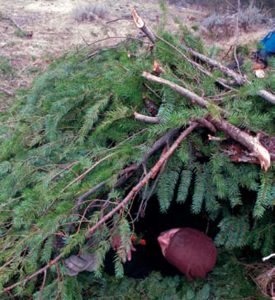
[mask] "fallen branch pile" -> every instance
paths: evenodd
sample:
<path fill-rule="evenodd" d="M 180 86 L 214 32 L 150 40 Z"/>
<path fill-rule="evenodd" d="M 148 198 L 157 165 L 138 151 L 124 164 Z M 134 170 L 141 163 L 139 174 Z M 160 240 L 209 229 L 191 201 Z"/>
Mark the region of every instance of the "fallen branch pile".
<path fill-rule="evenodd" d="M 4 292 L 18 291 L 32 281 L 34 293 L 39 288 L 40 297 L 54 281 L 60 284 L 67 279 L 62 259 L 76 252 L 81 254 L 84 248 L 96 253 L 98 266 L 102 265 L 107 251 L 112 245 L 112 238 L 119 234 L 121 238 L 121 245 L 116 248 L 120 261 L 131 249 L 130 237 L 133 230 L 130 225 L 132 201 L 144 193 L 134 220 L 144 215 L 147 202 L 157 189 L 161 210 L 167 210 L 174 195 L 178 193 L 181 202 L 185 201 L 190 190 L 194 190 L 192 209 L 198 215 L 206 206 L 206 213 L 220 219 L 216 244 L 229 249 L 253 243 L 255 237 L 271 219 L 255 225 L 250 233 L 251 215 L 258 219 L 266 213 L 274 193 L 271 162 L 275 160 L 275 138 L 267 134 L 262 127 L 273 123 L 265 114 L 265 108 L 274 109 L 275 95 L 267 89 L 258 88 L 255 96 L 248 96 L 243 100 L 238 94 L 241 86 L 250 88 L 255 83 L 183 43 L 179 45 L 152 31 L 134 9 L 132 14 L 135 24 L 148 38 L 151 44 L 149 51 L 138 44 L 133 44 L 133 39 L 122 49 L 118 46 L 102 53 L 98 50 L 79 62 L 65 62 L 65 67 L 42 78 L 28 100 L 27 107 L 19 113 L 17 130 L 11 133 L 12 138 L 1 147 L 0 182 L 4 188 L 1 192 L 1 221 L 4 225 L 3 234 L 4 238 L 1 270 L 5 273 L 1 282 Z M 237 216 L 230 209 L 242 204 L 241 187 L 259 193 L 254 203 L 247 204 L 248 210 Z M 241 100 L 253 103 L 257 102 L 260 112 L 255 125 L 243 111 Z M 244 170 L 250 172 L 247 181 L 241 177 Z M 77 75 L 72 80 L 70 76 L 72 65 Z M 91 61 L 92 67 L 85 69 L 87 61 Z M 253 168 L 252 164 L 260 165 L 262 170 Z M 38 259 L 31 265 L 31 255 Z M 151 55 L 153 59 L 152 73 L 147 69 L 152 66 Z M 168 189 L 162 196 L 163 186 Z M 177 66 L 179 57 L 183 62 Z M 82 265 L 81 271 L 89 269 Z M 271 237 L 264 236 L 261 241 Z M 261 101 L 260 97 L 269 102 Z"/>

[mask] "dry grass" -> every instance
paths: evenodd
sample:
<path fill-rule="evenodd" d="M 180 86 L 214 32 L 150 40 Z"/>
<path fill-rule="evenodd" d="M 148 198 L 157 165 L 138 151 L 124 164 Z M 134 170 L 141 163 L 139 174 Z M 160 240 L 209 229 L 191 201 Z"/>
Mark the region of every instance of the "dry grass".
<path fill-rule="evenodd" d="M 261 263 L 257 264 L 247 265 L 248 274 L 256 284 L 264 296 L 271 297 L 271 299 L 275 299 L 275 268 L 272 264 L 264 263 Z"/>
<path fill-rule="evenodd" d="M 106 17 L 107 13 L 107 9 L 105 5 L 98 3 L 81 3 L 74 8 L 72 14 L 74 19 L 79 22 L 87 21 L 91 22 L 97 19 L 98 18 L 103 19 Z"/>
<path fill-rule="evenodd" d="M 237 13 L 233 14 L 215 14 L 210 15 L 202 21 L 202 25 L 205 31 L 209 37 L 218 40 L 225 38 L 227 39 L 235 34 L 236 28 Z M 265 27 L 271 24 L 271 19 L 266 12 L 254 6 L 255 7 L 248 7 L 240 11 L 239 18 L 239 29 L 243 32 L 247 33 L 257 29 Z"/>

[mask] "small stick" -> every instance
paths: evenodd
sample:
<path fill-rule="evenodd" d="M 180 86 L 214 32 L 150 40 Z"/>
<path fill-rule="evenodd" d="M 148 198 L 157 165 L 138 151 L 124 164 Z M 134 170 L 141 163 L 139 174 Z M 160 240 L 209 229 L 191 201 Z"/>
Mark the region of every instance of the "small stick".
<path fill-rule="evenodd" d="M 268 260 L 273 257 L 275 257 L 275 253 L 273 253 L 267 256 L 262 258 L 262 261 L 264 261 Z"/>
<path fill-rule="evenodd" d="M 44 270 L 44 275 L 42 284 L 40 289 L 39 300 L 43 300 L 43 290 L 45 286 L 47 274 L 47 270 L 48 269 Z"/>
<path fill-rule="evenodd" d="M 14 92 L 9 90 L 4 87 L 1 87 L 0 85 L 0 91 L 8 95 L 8 96 L 12 96 L 11 97 L 15 95 L 15 93 Z"/>
<path fill-rule="evenodd" d="M 98 161 L 84 172 L 72 181 L 66 186 L 62 189 L 61 193 L 62 193 L 72 185 L 77 182 L 80 181 L 88 174 L 97 166 L 102 162 L 107 159 L 114 155 L 114 153 L 112 153 L 108 155 Z"/>
<path fill-rule="evenodd" d="M 134 112 L 134 116 L 136 120 L 141 121 L 147 123 L 154 124 L 158 124 L 160 123 L 160 119 L 157 117 L 148 116 L 140 114 L 136 112 Z"/>

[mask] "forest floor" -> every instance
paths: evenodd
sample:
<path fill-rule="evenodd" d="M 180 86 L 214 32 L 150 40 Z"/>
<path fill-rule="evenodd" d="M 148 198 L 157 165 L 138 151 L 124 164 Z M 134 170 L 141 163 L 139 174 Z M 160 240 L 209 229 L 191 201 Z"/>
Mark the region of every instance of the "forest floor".
<path fill-rule="evenodd" d="M 122 0 L 116 1 L 106 0 L 98 2 L 90 0 L 91 5 L 99 7 L 104 12 L 104 16 L 97 16 L 92 20 L 76 21 L 76 8 L 81 6 L 79 0 L 26 0 L 8 1 L 0 0 L 0 112 L 6 110 L 13 101 L 16 90 L 28 88 L 35 77 L 42 71 L 56 58 L 68 51 L 88 45 L 92 48 L 109 46 L 120 41 L 119 37 L 124 37 L 129 34 L 139 34 L 131 19 L 132 0 Z M 201 21 L 209 13 L 205 7 L 184 7 L 180 5 L 168 5 L 168 10 L 161 10 L 159 0 L 137 0 L 134 4 L 140 14 L 153 28 L 158 26 L 165 16 L 167 25 L 170 31 L 176 31 L 178 27 L 177 20 L 190 27 L 194 25 L 198 27 Z M 264 33 L 262 29 L 244 36 L 238 40 L 244 42 L 262 37 Z M 228 50 L 234 43 L 234 38 L 219 41 L 219 46 Z M 213 40 L 208 42 L 213 45 Z"/>

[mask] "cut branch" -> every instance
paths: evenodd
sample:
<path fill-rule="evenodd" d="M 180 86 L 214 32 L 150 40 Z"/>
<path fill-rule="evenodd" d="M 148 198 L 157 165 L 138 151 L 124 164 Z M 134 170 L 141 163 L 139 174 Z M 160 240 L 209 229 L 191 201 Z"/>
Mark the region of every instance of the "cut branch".
<path fill-rule="evenodd" d="M 170 81 L 153 75 L 147 72 L 143 72 L 142 75 L 146 79 L 156 83 L 162 84 L 168 86 L 172 89 L 177 92 L 183 96 L 188 98 L 192 100 L 191 101 L 197 104 L 202 107 L 206 108 L 209 106 L 209 102 L 204 99 L 191 91 L 188 90 L 182 87 L 177 84 Z"/>
<path fill-rule="evenodd" d="M 257 138 L 251 136 L 245 132 L 242 131 L 238 128 L 229 123 L 223 119 L 216 119 L 209 117 L 208 119 L 214 126 L 223 131 L 232 138 L 242 144 L 252 152 L 251 155 L 256 156 L 258 159 L 262 168 L 266 171 L 270 168 L 270 155 L 267 149 L 264 147 L 262 145 Z M 186 89 L 170 81 L 152 75 L 146 72 L 143 72 L 142 76 L 149 80 L 169 86 L 171 88 L 180 94 L 188 98 L 193 102 L 203 107 L 208 108 L 209 104 L 205 99 Z"/>
<path fill-rule="evenodd" d="M 275 105 L 275 95 L 274 95 L 271 93 L 265 90 L 259 90 L 258 93 L 259 97 L 260 96 L 271 103 Z"/>
<path fill-rule="evenodd" d="M 141 121 L 145 123 L 155 124 L 159 124 L 160 123 L 160 119 L 157 117 L 148 116 L 140 114 L 136 112 L 134 112 L 134 116 L 136 120 Z"/>
<path fill-rule="evenodd" d="M 233 125 L 222 119 L 216 119 L 209 117 L 208 119 L 220 130 L 224 132 L 232 138 L 240 143 L 250 150 L 252 155 L 257 157 L 260 163 L 262 169 L 266 171 L 269 169 L 271 162 L 269 151 L 259 142 L 258 138 L 252 136 Z"/>
<path fill-rule="evenodd" d="M 199 125 L 197 123 L 193 122 L 188 128 L 184 130 L 172 145 L 167 151 L 168 152 L 163 153 L 157 162 L 153 167 L 141 181 L 135 186 L 132 189 L 124 199 L 112 210 L 102 218 L 93 226 L 89 229 L 87 238 L 90 238 L 93 233 L 102 225 L 114 215 L 122 209 L 124 209 L 127 204 L 136 197 L 137 193 L 148 183 L 150 179 L 154 179 L 155 177 L 162 167 L 178 147 L 183 140 Z"/>
<path fill-rule="evenodd" d="M 185 46 L 183 46 L 183 48 L 195 57 L 208 64 L 219 69 L 222 72 L 236 81 L 236 83 L 240 85 L 251 84 L 251 82 L 244 76 L 239 74 L 223 65 L 219 62 L 204 55 L 192 49 Z M 273 104 L 275 104 L 275 95 L 271 93 L 266 90 L 260 90 L 256 93 L 263 98 L 269 102 Z"/>
<path fill-rule="evenodd" d="M 134 22 L 137 27 L 138 28 L 148 37 L 153 44 L 154 44 L 156 40 L 156 36 L 155 35 L 151 30 L 145 23 L 141 17 L 138 14 L 136 10 L 137 9 L 132 9 L 132 15 Z"/>
<path fill-rule="evenodd" d="M 273 257 L 275 257 L 275 253 L 273 253 L 267 256 L 262 258 L 262 261 L 264 261 L 268 260 Z"/>
<path fill-rule="evenodd" d="M 181 45 L 182 48 L 189 53 L 194 57 L 206 63 L 211 66 L 216 68 L 226 75 L 234 79 L 235 82 L 239 85 L 251 84 L 251 82 L 244 76 L 228 68 L 219 62 L 200 53 L 184 45 Z M 143 20 L 137 13 L 135 9 L 133 9 L 132 14 L 135 23 L 137 27 L 145 33 L 150 40 L 154 43 L 158 39 L 163 41 L 167 43 L 164 39 L 154 34 L 145 24 Z M 257 94 L 269 102 L 275 105 L 275 95 L 270 92 L 266 90 L 259 90 Z M 208 76 L 213 77 L 211 73 L 207 70 L 205 70 L 202 66 L 195 62 L 191 60 L 185 55 L 181 53 L 181 55 L 202 72 Z M 229 90 L 231 88 L 224 79 L 218 78 L 216 81 Z M 176 47 L 169 43 L 172 48 L 177 49 L 176 51 L 180 52 Z"/>

